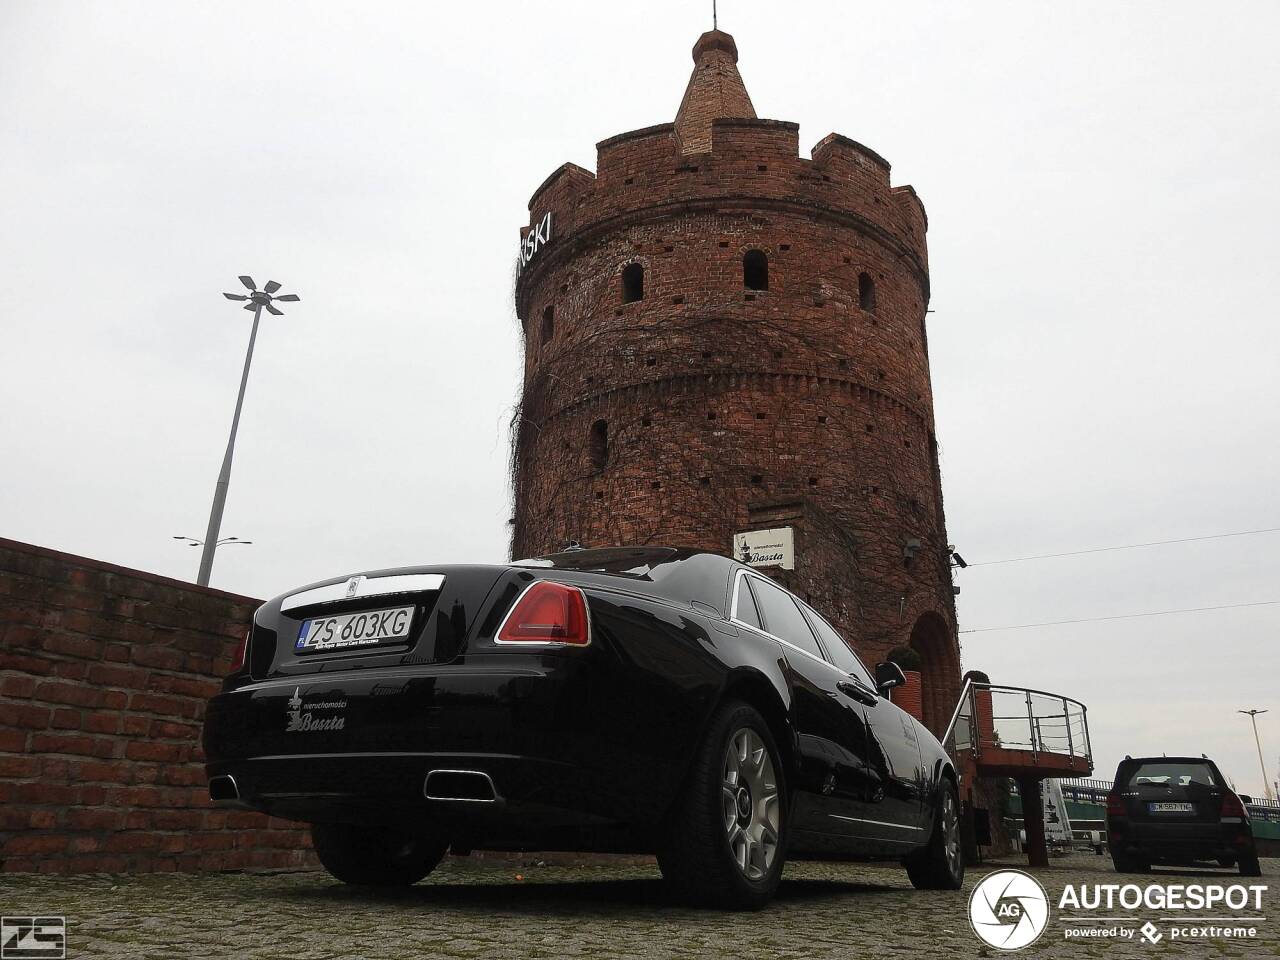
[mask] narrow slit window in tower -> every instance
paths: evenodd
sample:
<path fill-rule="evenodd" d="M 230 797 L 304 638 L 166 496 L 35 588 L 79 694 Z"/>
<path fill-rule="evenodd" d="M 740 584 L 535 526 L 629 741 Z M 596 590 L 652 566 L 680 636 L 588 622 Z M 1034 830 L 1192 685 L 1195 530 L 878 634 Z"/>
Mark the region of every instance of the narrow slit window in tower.
<path fill-rule="evenodd" d="M 863 272 L 859 274 L 858 285 L 859 306 L 865 311 L 874 312 L 876 308 L 876 299 L 875 282 L 869 273 Z"/>
<path fill-rule="evenodd" d="M 752 290 L 768 290 L 769 281 L 767 256 L 762 250 L 750 250 L 743 257 L 743 276 L 744 288 Z"/>
<path fill-rule="evenodd" d="M 601 469 L 606 465 L 608 453 L 608 422 L 602 419 L 594 422 L 590 429 L 588 449 L 589 460 L 594 468 Z"/>
<path fill-rule="evenodd" d="M 629 303 L 642 300 L 644 296 L 644 267 L 638 263 L 632 263 L 625 266 L 622 272 L 622 303 Z"/>
<path fill-rule="evenodd" d="M 549 305 L 545 307 L 542 315 L 541 332 L 541 341 L 544 346 L 548 344 L 552 341 L 554 334 L 554 305 Z"/>

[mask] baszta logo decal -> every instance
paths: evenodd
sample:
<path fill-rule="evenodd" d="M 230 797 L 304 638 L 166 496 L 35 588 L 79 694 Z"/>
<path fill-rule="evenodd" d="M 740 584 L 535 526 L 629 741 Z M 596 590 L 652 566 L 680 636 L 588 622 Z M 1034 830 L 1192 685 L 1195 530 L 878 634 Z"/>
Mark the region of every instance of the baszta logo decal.
<path fill-rule="evenodd" d="M 343 730 L 345 725 L 345 718 L 341 715 L 316 718 L 310 710 L 341 710 L 347 706 L 346 700 L 328 701 L 309 705 L 308 712 L 303 712 L 303 701 L 300 694 L 300 687 L 296 687 L 292 697 L 287 701 L 288 707 L 287 714 L 288 722 L 284 732 L 309 732 Z"/>

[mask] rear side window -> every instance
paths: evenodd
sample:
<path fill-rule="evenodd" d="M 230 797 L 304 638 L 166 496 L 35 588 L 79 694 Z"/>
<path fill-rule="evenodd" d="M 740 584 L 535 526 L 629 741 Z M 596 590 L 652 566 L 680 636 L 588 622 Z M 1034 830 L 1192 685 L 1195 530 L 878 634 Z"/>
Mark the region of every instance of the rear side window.
<path fill-rule="evenodd" d="M 755 601 L 750 588 L 749 579 L 744 577 L 739 579 L 734 615 L 735 619 L 759 629 L 763 629 L 763 624 Z"/>
<path fill-rule="evenodd" d="M 875 683 L 861 662 L 837 632 L 811 608 L 805 607 L 805 613 L 823 644 L 832 663 L 840 669 L 875 690 Z"/>
<path fill-rule="evenodd" d="M 1162 786 L 1169 787 L 1186 786 L 1194 783 L 1204 786 L 1217 786 L 1212 767 L 1208 764 L 1194 761 L 1188 762 L 1151 761 L 1141 763 L 1134 771 L 1128 781 L 1128 786 Z"/>
<path fill-rule="evenodd" d="M 825 659 L 820 646 L 795 601 L 782 589 L 762 579 L 751 577 L 751 585 L 764 620 L 765 628 L 768 632 L 821 659 Z"/>

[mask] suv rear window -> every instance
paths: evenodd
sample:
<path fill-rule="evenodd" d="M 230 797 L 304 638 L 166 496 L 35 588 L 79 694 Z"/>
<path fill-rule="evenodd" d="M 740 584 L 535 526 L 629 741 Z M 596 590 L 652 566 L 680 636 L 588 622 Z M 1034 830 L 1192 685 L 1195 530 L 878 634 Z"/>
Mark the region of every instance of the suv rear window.
<path fill-rule="evenodd" d="M 1208 786 L 1217 785 L 1212 767 L 1207 763 L 1192 761 L 1150 761 L 1141 763 L 1133 772 L 1128 781 L 1128 786 L 1185 786 L 1193 783 Z"/>

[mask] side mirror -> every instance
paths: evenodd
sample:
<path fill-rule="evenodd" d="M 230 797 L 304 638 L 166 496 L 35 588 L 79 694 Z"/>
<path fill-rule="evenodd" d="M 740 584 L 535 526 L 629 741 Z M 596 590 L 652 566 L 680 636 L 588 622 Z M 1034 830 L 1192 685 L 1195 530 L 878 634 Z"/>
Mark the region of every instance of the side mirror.
<path fill-rule="evenodd" d="M 906 678 L 901 668 L 898 664 L 890 662 L 883 662 L 876 665 L 875 670 L 875 678 L 878 690 L 881 694 L 885 694 L 888 690 L 906 684 Z"/>
<path fill-rule="evenodd" d="M 1243 805 L 1249 805 L 1254 802 L 1253 798 L 1249 795 L 1239 794 L 1239 799 Z"/>

